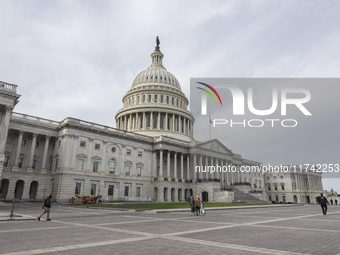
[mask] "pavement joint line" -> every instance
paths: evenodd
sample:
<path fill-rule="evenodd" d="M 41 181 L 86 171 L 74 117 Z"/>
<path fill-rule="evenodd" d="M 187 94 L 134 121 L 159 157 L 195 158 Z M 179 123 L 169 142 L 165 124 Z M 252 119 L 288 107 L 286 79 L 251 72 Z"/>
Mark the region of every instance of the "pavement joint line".
<path fill-rule="evenodd" d="M 111 245 L 116 244 L 132 242 L 138 241 L 142 241 L 147 240 L 152 238 L 148 237 L 135 237 L 133 238 L 129 238 L 116 240 L 104 241 L 89 243 L 84 243 L 80 245 L 69 245 L 56 247 L 41 249 L 28 250 L 20 252 L 17 252 L 5 253 L 2 255 L 28 255 L 39 254 L 55 252 L 65 251 L 77 249 L 82 248 L 90 248 L 94 247 Z"/>
<path fill-rule="evenodd" d="M 249 246 L 235 244 L 216 242 L 214 241 L 200 240 L 189 238 L 188 238 L 169 236 L 163 237 L 162 235 L 162 238 L 172 240 L 184 242 L 194 243 L 196 244 L 207 245 L 216 247 L 220 247 L 233 249 L 247 251 L 256 252 L 262 254 L 286 255 L 298 255 L 307 254 L 305 253 L 299 253 L 287 251 L 263 248 L 259 247 Z"/>
<path fill-rule="evenodd" d="M 320 229 L 304 228 L 292 227 L 278 226 L 262 225 L 255 225 L 253 226 L 259 227 L 270 228 L 287 229 L 297 230 L 308 231 L 325 232 L 329 232 L 340 233 L 340 230 L 334 230 Z"/>
<path fill-rule="evenodd" d="M 57 226 L 55 227 L 51 227 L 37 228 L 31 229 L 33 228 L 27 229 L 20 229 L 4 230 L 0 230 L 0 233 L 19 232 L 28 231 L 34 231 L 39 230 L 37 231 L 50 230 L 58 229 L 69 228 L 75 228 L 80 226 L 61 226 L 57 227 Z"/>

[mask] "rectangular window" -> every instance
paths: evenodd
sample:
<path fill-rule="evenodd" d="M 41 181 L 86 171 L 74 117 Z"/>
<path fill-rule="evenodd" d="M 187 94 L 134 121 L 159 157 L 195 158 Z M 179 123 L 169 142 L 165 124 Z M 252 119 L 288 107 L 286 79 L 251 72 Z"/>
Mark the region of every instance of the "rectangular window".
<path fill-rule="evenodd" d="M 75 195 L 80 195 L 81 187 L 81 183 L 76 183 L 75 188 Z"/>
<path fill-rule="evenodd" d="M 55 171 L 58 167 L 58 159 L 56 159 L 55 167 Z"/>
<path fill-rule="evenodd" d="M 21 168 L 23 163 L 23 158 L 20 157 L 18 163 L 18 167 Z"/>
<path fill-rule="evenodd" d="M 126 170 L 126 176 L 129 176 L 130 174 L 130 165 L 127 165 L 125 166 Z"/>
<path fill-rule="evenodd" d="M 86 142 L 84 141 L 80 141 L 80 147 L 85 147 L 86 146 Z"/>
<path fill-rule="evenodd" d="M 141 167 L 137 167 L 137 176 L 140 177 L 141 177 Z"/>
<path fill-rule="evenodd" d="M 286 202 L 286 200 L 285 196 L 282 196 L 282 201 L 285 202 Z"/>
<path fill-rule="evenodd" d="M 161 103 L 163 103 L 163 95 L 161 95 L 160 100 Z"/>
<path fill-rule="evenodd" d="M 39 145 L 39 142 L 36 142 L 36 146 L 38 149 Z"/>
<path fill-rule="evenodd" d="M 279 200 L 278 196 L 275 196 L 275 201 L 278 202 Z"/>
<path fill-rule="evenodd" d="M 274 190 L 278 190 L 277 186 L 273 187 L 276 189 Z"/>
<path fill-rule="evenodd" d="M 151 95 L 150 96 L 149 94 L 148 99 L 149 97 L 148 102 L 151 102 Z"/>
<path fill-rule="evenodd" d="M 145 103 L 145 95 L 143 95 L 143 97 L 142 102 Z"/>
<path fill-rule="evenodd" d="M 138 151 L 138 157 L 142 157 L 142 151 Z"/>
<path fill-rule="evenodd" d="M 100 144 L 95 144 L 95 149 L 99 150 L 100 148 Z"/>
<path fill-rule="evenodd" d="M 157 95 L 155 95 L 154 100 L 154 102 L 158 103 L 157 102 Z"/>
<path fill-rule="evenodd" d="M 137 187 L 136 190 L 136 197 L 140 197 L 141 195 L 141 187 Z"/>
<path fill-rule="evenodd" d="M 3 165 L 4 167 L 8 166 L 9 158 L 10 157 L 6 155 L 4 161 Z"/>
<path fill-rule="evenodd" d="M 272 201 L 272 199 L 270 195 L 268 199 L 270 201 Z"/>
<path fill-rule="evenodd" d="M 140 96 L 137 96 L 137 104 L 141 103 L 140 102 Z"/>
<path fill-rule="evenodd" d="M 53 164 L 53 160 L 51 158 L 50 161 L 49 170 L 52 171 Z"/>
<path fill-rule="evenodd" d="M 33 161 L 32 168 L 35 169 L 37 161 L 37 160 L 34 159 Z"/>
<path fill-rule="evenodd" d="M 282 183 L 281 188 L 283 190 L 285 190 L 284 185 Z"/>
<path fill-rule="evenodd" d="M 172 96 L 172 105 L 174 105 L 174 98 Z"/>
<path fill-rule="evenodd" d="M 109 185 L 108 188 L 108 196 L 113 196 L 114 194 L 114 185 Z"/>
<path fill-rule="evenodd" d="M 115 161 L 113 158 L 111 161 L 110 159 L 109 168 L 109 174 L 115 174 Z"/>
<path fill-rule="evenodd" d="M 96 195 L 96 190 L 97 184 L 93 183 L 91 185 L 91 195 Z"/>
<path fill-rule="evenodd" d="M 94 161 L 93 164 L 93 172 L 97 172 L 96 173 L 98 172 L 98 168 L 99 162 L 98 161 Z"/>
<path fill-rule="evenodd" d="M 131 149 L 127 149 L 127 155 L 131 155 Z"/>
<path fill-rule="evenodd" d="M 125 190 L 124 194 L 125 196 L 129 196 L 129 187 L 127 186 L 125 186 Z"/>
<path fill-rule="evenodd" d="M 78 159 L 78 169 L 77 167 L 78 171 L 83 171 L 84 163 L 84 159 Z"/>
<path fill-rule="evenodd" d="M 169 96 L 167 96 L 166 99 L 166 103 L 169 104 Z"/>
<path fill-rule="evenodd" d="M 147 128 L 150 128 L 150 116 L 148 116 L 147 119 L 147 124 L 146 122 Z"/>

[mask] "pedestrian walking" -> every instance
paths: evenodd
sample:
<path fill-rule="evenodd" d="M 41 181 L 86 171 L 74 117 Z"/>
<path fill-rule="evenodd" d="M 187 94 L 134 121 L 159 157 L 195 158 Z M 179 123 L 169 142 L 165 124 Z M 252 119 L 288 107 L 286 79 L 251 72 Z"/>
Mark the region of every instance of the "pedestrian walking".
<path fill-rule="evenodd" d="M 203 201 L 201 201 L 200 210 L 200 212 L 201 216 L 205 216 L 205 210 Z"/>
<path fill-rule="evenodd" d="M 194 215 L 195 211 L 195 200 L 193 196 L 192 195 L 189 199 L 190 206 L 191 210 L 190 216 Z"/>
<path fill-rule="evenodd" d="M 40 221 L 40 219 L 46 212 L 47 214 L 47 221 L 51 221 L 50 216 L 49 218 L 50 214 L 51 202 L 52 195 L 49 195 L 44 201 L 44 205 L 43 207 L 44 211 L 42 213 L 38 218 L 37 216 L 38 221 Z"/>
<path fill-rule="evenodd" d="M 330 199 L 330 204 L 333 205 L 333 199 Z"/>
<path fill-rule="evenodd" d="M 200 208 L 201 202 L 199 196 L 196 196 L 196 216 L 199 216 L 200 214 Z"/>
<path fill-rule="evenodd" d="M 326 197 L 323 196 L 323 192 L 322 194 L 321 192 L 319 200 L 321 208 L 322 208 L 323 215 L 326 215 L 327 213 L 327 204 L 329 204 L 329 203 Z"/>
<path fill-rule="evenodd" d="M 336 199 L 334 201 L 336 206 L 338 204 L 338 200 Z"/>

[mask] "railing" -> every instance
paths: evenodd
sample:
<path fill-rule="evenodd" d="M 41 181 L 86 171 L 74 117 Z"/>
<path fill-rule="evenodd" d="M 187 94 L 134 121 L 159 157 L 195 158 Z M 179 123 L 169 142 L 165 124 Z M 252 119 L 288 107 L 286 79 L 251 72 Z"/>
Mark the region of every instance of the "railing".
<path fill-rule="evenodd" d="M 91 122 L 81 120 L 73 118 L 67 118 L 61 122 L 60 125 L 71 124 L 78 125 L 89 128 L 99 130 L 99 131 L 112 132 L 118 133 L 129 136 L 133 136 L 133 137 L 142 139 L 146 141 L 152 142 L 154 138 L 140 134 L 135 133 L 133 132 L 122 130 L 111 127 L 98 124 Z"/>
<path fill-rule="evenodd" d="M 11 84 L 4 82 L 0 81 L 0 89 L 4 89 L 9 90 L 15 93 L 16 93 L 17 87 L 19 86 L 12 84 Z"/>
<path fill-rule="evenodd" d="M 36 123 L 48 125 L 55 126 L 55 127 L 59 126 L 59 122 L 42 118 L 37 117 L 29 115 L 13 112 L 11 118 L 19 120 L 28 121 L 30 121 Z"/>

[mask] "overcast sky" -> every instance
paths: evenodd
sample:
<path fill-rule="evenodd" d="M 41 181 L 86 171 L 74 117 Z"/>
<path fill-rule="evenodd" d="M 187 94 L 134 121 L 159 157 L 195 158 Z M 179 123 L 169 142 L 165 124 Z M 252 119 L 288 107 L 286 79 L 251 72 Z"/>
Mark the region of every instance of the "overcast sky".
<path fill-rule="evenodd" d="M 147 68 L 151 62 L 150 54 L 154 49 L 156 36 L 159 36 L 161 50 L 165 56 L 163 62 L 164 66 L 177 77 L 185 94 L 190 97 L 190 77 L 339 77 L 340 69 L 340 1 L 271 1 L 240 0 L 230 1 L 181 1 L 177 0 L 161 1 L 92 1 L 88 0 L 70 1 L 54 1 L 0 0 L 0 80 L 18 85 L 18 93 L 22 95 L 14 111 L 44 118 L 60 121 L 67 117 L 72 117 L 109 126 L 115 126 L 115 114 L 122 106 L 122 98 L 129 89 L 136 75 Z M 236 137 L 226 145 L 235 152 L 256 161 L 266 161 L 257 150 L 244 149 Z M 332 153 L 332 157 L 339 162 L 321 162 L 324 163 L 339 163 L 340 149 L 334 145 L 339 143 L 339 133 L 334 133 L 331 146 L 326 146 L 320 153 Z M 332 179 L 324 183 L 324 188 L 340 190 L 340 181 Z M 287 148 L 275 146 L 278 154 L 284 154 Z M 332 94 L 339 95 L 339 89 Z M 331 117 L 339 119 L 339 115 Z"/>

